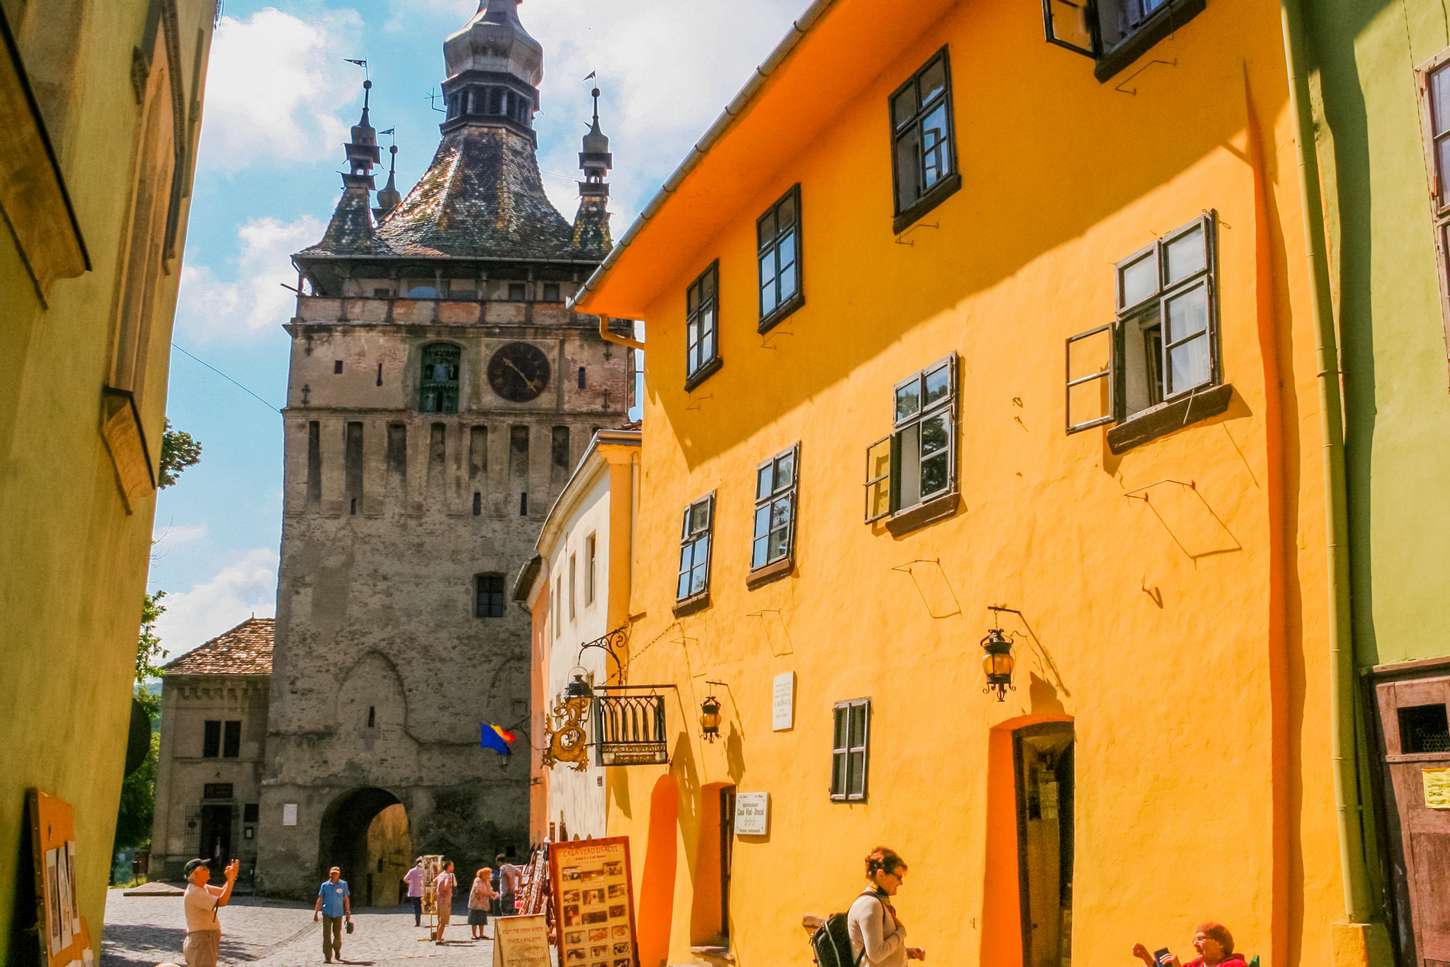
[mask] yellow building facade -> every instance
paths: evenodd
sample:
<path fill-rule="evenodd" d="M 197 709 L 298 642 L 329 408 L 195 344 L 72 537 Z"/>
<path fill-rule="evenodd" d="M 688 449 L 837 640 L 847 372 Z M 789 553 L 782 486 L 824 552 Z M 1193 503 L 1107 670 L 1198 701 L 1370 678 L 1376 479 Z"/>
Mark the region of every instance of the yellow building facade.
<path fill-rule="evenodd" d="M 75 807 L 78 901 L 94 942 L 99 942 L 131 711 L 138 628 L 147 572 L 164 422 L 171 330 L 188 215 L 208 51 L 218 5 L 212 0 L 0 0 L 0 345 L 0 608 L 7 617 L 0 638 L 0 705 L 11 712 L 0 732 L 0 855 L 7 857 L 0 881 L 0 963 L 31 963 L 39 947 L 30 917 L 33 895 L 26 823 L 26 791 L 34 787 Z"/>
<path fill-rule="evenodd" d="M 577 301 L 579 310 L 646 322 L 642 470 L 625 681 L 664 684 L 670 764 L 608 769 L 608 833 L 632 839 L 643 964 L 809 965 L 802 915 L 844 910 L 861 887 L 865 853 L 881 843 L 901 851 L 911 870 L 896 906 L 933 963 L 1003 967 L 1129 962 L 1135 941 L 1189 958 L 1195 923 L 1224 921 L 1245 953 L 1275 965 L 1362 961 L 1361 929 L 1345 929 L 1333 778 L 1325 508 L 1311 273 L 1279 5 L 1253 0 L 1098 4 L 1085 24 L 1073 4 L 815 2 L 616 248 Z M 1016 666 L 1003 702 L 984 690 L 983 639 L 1007 641 Z M 732 802 L 768 793 L 764 833 L 732 832 Z M 721 703 L 720 740 L 702 738 L 701 704 L 712 695 Z"/>

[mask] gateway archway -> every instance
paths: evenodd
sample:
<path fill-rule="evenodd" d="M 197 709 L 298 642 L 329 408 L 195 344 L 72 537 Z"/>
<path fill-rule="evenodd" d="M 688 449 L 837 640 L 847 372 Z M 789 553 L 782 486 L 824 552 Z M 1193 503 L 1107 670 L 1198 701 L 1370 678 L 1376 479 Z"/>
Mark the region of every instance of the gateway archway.
<path fill-rule="evenodd" d="M 401 877 L 414 862 L 407 807 L 392 793 L 377 786 L 350 791 L 338 797 L 324 814 L 320 828 L 318 882 L 325 877 L 330 866 L 341 866 L 343 878 L 350 883 L 353 907 L 396 905 L 400 901 Z"/>

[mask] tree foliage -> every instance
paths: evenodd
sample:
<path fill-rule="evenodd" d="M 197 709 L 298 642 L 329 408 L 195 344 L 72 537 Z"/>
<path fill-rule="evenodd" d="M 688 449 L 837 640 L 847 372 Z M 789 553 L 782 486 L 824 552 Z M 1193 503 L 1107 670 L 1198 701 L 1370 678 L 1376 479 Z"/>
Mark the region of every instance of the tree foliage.
<path fill-rule="evenodd" d="M 161 602 L 166 593 L 160 590 L 144 596 L 136 651 L 133 695 L 153 724 L 149 750 L 143 763 L 123 780 L 114 841 L 113 852 L 125 848 L 144 848 L 149 846 L 155 799 L 155 780 L 159 755 L 159 731 L 156 727 L 160 712 L 160 695 L 147 687 L 148 682 L 164 674 L 159 664 L 167 655 L 155 626 L 165 607 Z"/>
<path fill-rule="evenodd" d="M 202 444 L 185 431 L 173 429 L 169 419 L 166 419 L 161 451 L 159 488 L 164 488 L 174 485 L 183 471 L 199 462 L 202 454 Z"/>

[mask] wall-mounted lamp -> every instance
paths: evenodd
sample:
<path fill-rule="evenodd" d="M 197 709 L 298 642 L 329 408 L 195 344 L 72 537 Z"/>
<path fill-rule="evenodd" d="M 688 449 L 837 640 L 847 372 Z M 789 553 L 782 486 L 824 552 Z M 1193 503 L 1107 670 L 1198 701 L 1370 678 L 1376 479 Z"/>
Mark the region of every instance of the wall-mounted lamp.
<path fill-rule="evenodd" d="M 564 690 L 564 698 L 569 699 L 583 699 L 588 701 L 593 699 L 594 693 L 590 684 L 586 681 L 582 670 L 577 670 L 572 679 L 566 686 Z"/>
<path fill-rule="evenodd" d="M 1016 690 L 1011 679 L 1015 663 L 1012 653 L 1011 642 L 1000 627 L 993 627 L 979 643 L 983 650 L 982 665 L 986 680 L 982 692 L 987 693 L 995 691 L 998 702 L 1004 702 L 1006 690 Z M 995 620 L 1002 611 L 1021 615 L 1019 610 L 998 606 L 989 606 L 988 610 L 992 611 Z"/>
<path fill-rule="evenodd" d="M 720 701 L 712 695 L 705 698 L 701 706 L 700 722 L 702 734 L 705 741 L 713 743 L 719 738 L 720 730 Z"/>

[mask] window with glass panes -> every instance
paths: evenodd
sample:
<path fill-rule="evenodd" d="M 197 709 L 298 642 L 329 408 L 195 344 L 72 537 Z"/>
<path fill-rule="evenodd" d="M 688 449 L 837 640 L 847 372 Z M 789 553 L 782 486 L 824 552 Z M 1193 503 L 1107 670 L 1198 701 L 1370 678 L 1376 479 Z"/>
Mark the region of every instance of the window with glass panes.
<path fill-rule="evenodd" d="M 424 348 L 422 356 L 420 387 L 420 411 L 430 413 L 456 413 L 458 409 L 460 362 L 460 347 L 447 344 L 434 344 Z"/>
<path fill-rule="evenodd" d="M 501 573 L 479 574 L 475 579 L 475 616 L 482 618 L 496 618 L 503 617 L 505 610 L 505 600 L 504 577 Z"/>
<path fill-rule="evenodd" d="M 1215 214 L 1210 211 L 1118 262 L 1116 268 L 1116 321 L 1067 338 L 1067 429 L 1069 433 L 1123 420 L 1156 406 L 1220 383 L 1216 294 L 1216 247 Z"/>
<path fill-rule="evenodd" d="M 714 495 L 712 494 L 689 505 L 685 510 L 683 518 L 676 600 L 682 601 L 708 592 Z"/>
<path fill-rule="evenodd" d="M 717 359 L 717 300 L 718 260 L 702 273 L 687 289 L 687 317 L 686 322 L 687 352 L 686 369 L 687 377 L 696 375 Z"/>
<path fill-rule="evenodd" d="M 831 798 L 837 801 L 861 801 L 867 799 L 867 778 L 869 759 L 870 698 L 838 702 L 834 705 Z"/>
<path fill-rule="evenodd" d="M 890 106 L 893 131 L 893 166 L 896 195 L 895 210 L 898 215 L 908 211 L 955 171 L 948 55 L 944 47 L 891 97 Z"/>
<path fill-rule="evenodd" d="M 762 329 L 767 328 L 800 304 L 802 297 L 800 282 L 800 260 L 801 240 L 799 224 L 800 206 L 799 184 L 792 188 L 757 221 L 759 284 L 759 314 Z"/>
<path fill-rule="evenodd" d="M 1104 80 L 1121 70 L 1204 9 L 1207 0 L 1042 0 L 1047 41 L 1092 58 L 1098 63 L 1095 72 L 1099 80 Z"/>
<path fill-rule="evenodd" d="M 799 444 L 760 464 L 757 473 L 757 479 L 751 569 L 756 570 L 792 557 L 795 531 Z"/>
<path fill-rule="evenodd" d="M 893 391 L 893 434 L 872 444 L 867 450 L 867 522 L 912 509 L 956 492 L 956 357 L 954 353 L 915 373 L 897 384 Z"/>
<path fill-rule="evenodd" d="M 1431 183 L 1430 195 L 1441 281 L 1443 322 L 1450 343 L 1450 49 L 1447 49 L 1420 70 L 1423 126 L 1426 136 L 1426 151 Z"/>

